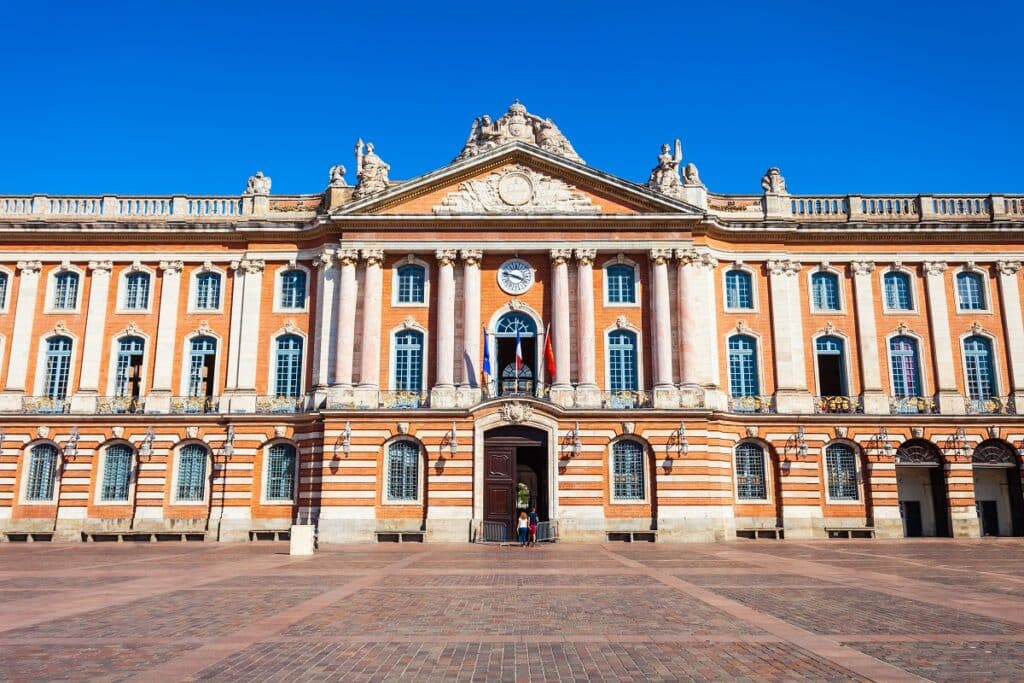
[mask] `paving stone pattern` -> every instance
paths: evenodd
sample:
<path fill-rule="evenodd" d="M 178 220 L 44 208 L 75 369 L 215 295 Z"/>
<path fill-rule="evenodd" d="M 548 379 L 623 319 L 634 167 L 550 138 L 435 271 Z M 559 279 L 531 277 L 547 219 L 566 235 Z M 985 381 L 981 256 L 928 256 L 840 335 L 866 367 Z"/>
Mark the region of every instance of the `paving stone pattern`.
<path fill-rule="evenodd" d="M 286 543 L 227 546 L 204 544 L 1 545 L 0 558 L 0 681 L 70 680 L 361 681 L 643 681 L 1024 680 L 1024 542 L 1013 539 L 943 541 L 759 541 L 709 545 L 610 544 L 599 546 L 553 545 L 527 549 L 453 545 L 366 545 L 325 548 L 312 558 L 289 558 Z"/>

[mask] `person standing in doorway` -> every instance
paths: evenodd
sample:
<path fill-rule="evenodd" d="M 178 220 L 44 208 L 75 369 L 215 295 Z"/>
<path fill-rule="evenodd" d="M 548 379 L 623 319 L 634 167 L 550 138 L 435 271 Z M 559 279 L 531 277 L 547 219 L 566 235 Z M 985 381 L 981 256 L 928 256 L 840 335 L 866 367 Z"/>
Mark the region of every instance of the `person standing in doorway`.
<path fill-rule="evenodd" d="M 539 519 L 535 506 L 531 506 L 528 515 L 528 533 L 529 545 L 536 546 L 537 538 L 537 534 Z"/>
<path fill-rule="evenodd" d="M 522 511 L 519 516 L 518 523 L 518 538 L 520 546 L 525 547 L 528 541 L 529 523 L 529 519 L 526 511 Z"/>

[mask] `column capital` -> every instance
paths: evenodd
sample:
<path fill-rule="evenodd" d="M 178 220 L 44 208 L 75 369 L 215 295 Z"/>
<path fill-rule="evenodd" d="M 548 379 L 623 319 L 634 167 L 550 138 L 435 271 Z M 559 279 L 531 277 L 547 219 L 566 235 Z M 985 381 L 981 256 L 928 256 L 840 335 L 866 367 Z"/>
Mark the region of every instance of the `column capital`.
<path fill-rule="evenodd" d="M 106 260 L 108 261 L 92 261 L 88 262 L 88 269 L 96 273 L 100 273 L 109 275 L 112 271 L 113 265 L 112 261 Z"/>
<path fill-rule="evenodd" d="M 316 268 L 329 268 L 333 263 L 336 254 L 332 251 L 324 249 L 317 253 L 313 260 L 312 265 Z"/>
<path fill-rule="evenodd" d="M 683 265 L 692 265 L 709 269 L 714 269 L 718 264 L 718 259 L 709 252 L 705 250 L 691 249 L 677 249 L 674 253 L 675 258 Z"/>
<path fill-rule="evenodd" d="M 558 265 L 565 263 L 572 258 L 572 249 L 550 249 L 550 256 L 553 264 Z"/>
<path fill-rule="evenodd" d="M 178 274 L 183 270 L 184 266 L 183 261 L 179 260 L 170 260 L 166 261 L 160 261 L 158 266 L 160 270 L 168 274 Z"/>
<path fill-rule="evenodd" d="M 868 275 L 874 270 L 875 266 L 874 262 L 870 261 L 850 261 L 850 268 L 854 275 Z"/>
<path fill-rule="evenodd" d="M 437 249 L 435 252 L 435 256 L 438 261 L 440 266 L 448 266 L 453 265 L 457 257 L 457 250 L 453 249 Z"/>
<path fill-rule="evenodd" d="M 582 265 L 592 265 L 597 254 L 597 250 L 593 248 L 578 248 L 580 249 L 575 249 L 574 254 L 578 263 Z"/>
<path fill-rule="evenodd" d="M 1011 261 L 1001 260 L 996 262 L 996 266 L 998 273 L 1005 275 L 1014 275 L 1021 269 L 1022 265 L 1021 261 Z"/>
<path fill-rule="evenodd" d="M 801 262 L 791 259 L 779 259 L 775 260 L 769 260 L 766 264 L 769 273 L 774 276 L 793 276 L 800 272 L 801 266 Z"/>
<path fill-rule="evenodd" d="M 22 271 L 24 274 L 29 275 L 37 274 L 41 271 L 42 265 L 41 261 L 35 260 L 33 261 L 19 261 L 16 265 L 17 270 Z"/>
<path fill-rule="evenodd" d="M 357 263 L 359 258 L 359 253 L 357 249 L 341 249 L 336 252 L 336 257 L 341 265 L 353 265 Z"/>
<path fill-rule="evenodd" d="M 261 260 L 243 259 L 240 260 L 232 261 L 229 266 L 233 270 L 242 270 L 247 274 L 255 274 L 262 273 L 265 267 L 265 261 Z"/>
<path fill-rule="evenodd" d="M 657 265 L 663 265 L 673 257 L 673 250 L 669 248 L 654 248 L 649 251 L 650 259 Z"/>
<path fill-rule="evenodd" d="M 363 249 L 361 252 L 362 259 L 365 260 L 368 266 L 373 265 L 381 265 L 384 257 L 384 249 Z"/>
<path fill-rule="evenodd" d="M 479 249 L 464 249 L 460 251 L 460 257 L 465 263 L 465 265 L 474 266 L 478 266 L 483 258 L 483 252 Z"/>
<path fill-rule="evenodd" d="M 941 276 L 948 268 L 948 264 L 943 261 L 926 261 L 922 263 L 922 268 L 926 276 Z"/>

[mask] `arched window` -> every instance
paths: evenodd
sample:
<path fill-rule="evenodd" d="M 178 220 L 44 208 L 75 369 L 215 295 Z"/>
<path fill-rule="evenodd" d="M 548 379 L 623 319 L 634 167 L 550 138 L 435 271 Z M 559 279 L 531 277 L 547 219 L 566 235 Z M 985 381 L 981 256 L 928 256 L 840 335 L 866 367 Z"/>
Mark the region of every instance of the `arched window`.
<path fill-rule="evenodd" d="M 302 309 L 305 307 L 307 275 L 305 271 L 299 269 L 287 270 L 281 274 L 280 307 L 283 309 Z"/>
<path fill-rule="evenodd" d="M 79 281 L 79 277 L 77 273 L 71 272 L 61 272 L 56 275 L 54 279 L 54 284 L 52 310 L 71 310 L 76 309 Z"/>
<path fill-rule="evenodd" d="M 129 497 L 129 492 L 132 470 L 133 450 L 125 444 L 116 444 L 107 448 L 104 459 L 104 469 L 102 475 L 102 481 L 100 493 L 100 500 L 106 502 L 127 501 Z"/>
<path fill-rule="evenodd" d="M 626 330 L 618 330 L 608 333 L 608 340 L 609 390 L 613 392 L 634 391 L 638 390 L 637 347 L 637 335 L 633 332 Z"/>
<path fill-rule="evenodd" d="M 45 374 L 44 381 L 44 394 L 47 398 L 64 400 L 67 396 L 68 382 L 71 358 L 72 340 L 65 336 L 56 336 L 50 338 L 47 342 Z"/>
<path fill-rule="evenodd" d="M 388 446 L 387 473 L 387 499 L 391 501 L 416 501 L 419 496 L 419 449 L 416 443 L 409 441 L 396 441 Z"/>
<path fill-rule="evenodd" d="M 752 443 L 742 443 L 736 446 L 735 461 L 737 484 L 737 499 L 742 500 L 767 500 L 767 489 L 765 459 L 764 449 L 759 445 Z"/>
<path fill-rule="evenodd" d="M 959 303 L 959 310 L 984 310 L 986 306 L 984 286 L 982 275 L 974 272 L 962 272 L 956 275 L 956 280 Z"/>
<path fill-rule="evenodd" d="M 636 304 L 635 270 L 632 266 L 623 264 L 608 266 L 605 272 L 607 295 L 608 304 Z"/>
<path fill-rule="evenodd" d="M 141 373 L 145 342 L 141 337 L 130 336 L 120 339 L 118 347 L 118 353 L 116 358 L 114 395 L 118 397 L 138 398 L 140 394 Z"/>
<path fill-rule="evenodd" d="M 216 339 L 208 336 L 199 336 L 191 340 L 189 359 L 188 397 L 208 397 L 212 395 L 217 345 Z"/>
<path fill-rule="evenodd" d="M 29 456 L 25 497 L 26 501 L 49 501 L 53 499 L 55 478 L 58 461 L 58 453 L 56 447 L 50 444 L 39 444 L 32 448 Z"/>
<path fill-rule="evenodd" d="M 425 282 L 426 272 L 424 267 L 416 264 L 407 264 L 397 268 L 398 292 L 397 299 L 399 303 L 425 303 Z"/>
<path fill-rule="evenodd" d="M 760 395 L 756 351 L 756 339 L 746 335 L 732 335 L 728 341 L 728 358 L 730 389 L 731 397 L 738 398 Z"/>
<path fill-rule="evenodd" d="M 726 307 L 730 309 L 753 309 L 753 291 L 751 274 L 743 270 L 735 269 L 727 271 L 725 276 L 726 296 Z"/>
<path fill-rule="evenodd" d="M 129 310 L 143 310 L 147 309 L 149 304 L 150 282 L 150 274 L 143 272 L 135 272 L 127 275 L 125 282 L 124 309 Z"/>
<path fill-rule="evenodd" d="M 913 304 L 911 289 L 910 276 L 903 272 L 894 271 L 886 273 L 883 278 L 886 309 L 894 311 L 903 311 L 912 310 Z"/>
<path fill-rule="evenodd" d="M 834 273 L 824 272 L 818 272 L 811 275 L 812 303 L 812 308 L 817 311 L 840 311 L 839 287 L 838 278 Z"/>
<path fill-rule="evenodd" d="M 286 443 L 276 443 L 269 447 L 266 464 L 266 497 L 268 501 L 293 501 L 297 460 L 295 447 Z"/>
<path fill-rule="evenodd" d="M 830 500 L 858 500 L 859 495 L 856 477 L 856 457 L 853 448 L 845 444 L 838 443 L 829 445 L 826 449 L 826 470 L 828 485 L 828 492 Z"/>
<path fill-rule="evenodd" d="M 196 283 L 195 310 L 217 310 L 220 306 L 221 277 L 219 273 L 200 273 L 196 278 Z"/>
<path fill-rule="evenodd" d="M 4 272 L 0 272 L 0 309 L 6 308 L 7 304 L 8 282 L 8 275 Z"/>
<path fill-rule="evenodd" d="M 627 439 L 616 442 L 612 449 L 613 497 L 618 500 L 644 500 L 645 493 L 644 448 L 639 442 Z"/>
<path fill-rule="evenodd" d="M 822 336 L 816 340 L 815 349 L 818 372 L 819 390 L 821 396 L 847 396 L 847 386 L 845 374 L 844 349 L 844 342 L 842 338 L 835 336 Z"/>
<path fill-rule="evenodd" d="M 916 340 L 908 336 L 901 335 L 890 339 L 890 354 L 891 376 L 894 396 L 899 398 L 920 396 L 922 390 L 920 380 L 920 365 L 918 355 L 918 345 Z"/>
<path fill-rule="evenodd" d="M 297 398 L 300 394 L 301 386 L 303 339 L 297 335 L 283 335 L 277 338 L 275 356 L 275 396 Z"/>
<path fill-rule="evenodd" d="M 394 334 L 394 387 L 396 391 L 415 392 L 421 392 L 423 385 L 423 333 L 413 330 L 405 330 Z"/>
<path fill-rule="evenodd" d="M 188 444 L 181 449 L 178 456 L 177 483 L 176 488 L 177 500 L 189 502 L 202 502 L 205 498 L 207 452 L 205 448 L 197 444 Z"/>
<path fill-rule="evenodd" d="M 496 335 L 500 336 L 515 337 L 517 332 L 523 337 L 532 336 L 536 336 L 536 326 L 533 320 L 530 316 L 520 313 L 513 312 L 506 314 L 500 318 L 496 326 Z"/>
<path fill-rule="evenodd" d="M 978 334 L 965 339 L 964 346 L 966 373 L 966 381 L 969 398 L 974 401 L 984 401 L 993 397 L 998 393 L 995 384 L 991 340 Z"/>

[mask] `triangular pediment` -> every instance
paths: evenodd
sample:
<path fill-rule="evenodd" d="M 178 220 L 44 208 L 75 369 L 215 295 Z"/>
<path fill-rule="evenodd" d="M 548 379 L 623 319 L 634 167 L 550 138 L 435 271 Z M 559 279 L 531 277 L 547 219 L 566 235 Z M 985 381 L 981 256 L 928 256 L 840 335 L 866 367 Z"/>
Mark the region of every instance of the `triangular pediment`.
<path fill-rule="evenodd" d="M 414 179 L 395 184 L 376 194 L 346 203 L 331 212 L 335 215 L 385 214 L 389 215 L 480 216 L 567 216 L 649 214 L 682 214 L 701 215 L 703 210 L 569 159 L 523 143 L 513 142 L 470 158 L 458 160 L 447 166 Z"/>

